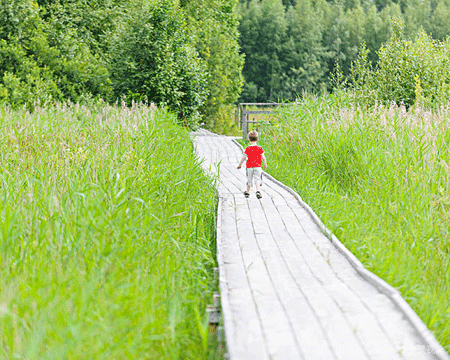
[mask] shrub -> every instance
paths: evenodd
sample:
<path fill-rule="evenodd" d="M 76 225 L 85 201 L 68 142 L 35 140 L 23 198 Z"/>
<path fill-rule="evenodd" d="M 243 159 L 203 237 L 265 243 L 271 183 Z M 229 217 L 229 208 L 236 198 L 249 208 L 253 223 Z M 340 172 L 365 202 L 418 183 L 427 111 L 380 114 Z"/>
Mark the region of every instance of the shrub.
<path fill-rule="evenodd" d="M 0 81 L 0 101 L 19 106 L 25 104 L 30 107 L 38 101 L 43 103 L 55 100 L 70 99 L 76 101 L 83 95 L 88 94 L 109 97 L 110 87 L 107 70 L 83 43 L 76 42 L 74 33 L 57 31 L 39 17 L 39 7 L 32 1 L 5 0 L 0 3 L 0 66 L 4 71 Z"/>
<path fill-rule="evenodd" d="M 417 104 L 427 107 L 450 101 L 450 75 L 448 71 L 450 59 L 450 39 L 443 41 L 434 40 L 422 30 L 413 41 L 403 39 L 403 31 L 404 25 L 399 19 L 392 19 L 394 30 L 390 40 L 382 46 L 378 52 L 379 60 L 376 68 L 372 69 L 368 61 L 368 51 L 363 44 L 360 50 L 358 59 L 352 64 L 353 88 L 357 99 L 365 103 L 372 103 L 380 101 L 386 104 L 393 102 L 399 105 L 404 104 L 407 108 Z"/>
<path fill-rule="evenodd" d="M 127 23 L 117 37 L 114 46 L 110 68 L 116 95 L 130 94 L 135 98 L 146 97 L 149 101 L 168 106 L 193 127 L 198 119 L 198 110 L 205 100 L 206 94 L 205 86 L 206 80 L 206 73 L 205 66 L 198 56 L 186 32 L 182 14 L 175 1 L 165 2 L 159 1 L 149 4 L 136 2 L 133 7 L 133 11 L 129 16 Z"/>

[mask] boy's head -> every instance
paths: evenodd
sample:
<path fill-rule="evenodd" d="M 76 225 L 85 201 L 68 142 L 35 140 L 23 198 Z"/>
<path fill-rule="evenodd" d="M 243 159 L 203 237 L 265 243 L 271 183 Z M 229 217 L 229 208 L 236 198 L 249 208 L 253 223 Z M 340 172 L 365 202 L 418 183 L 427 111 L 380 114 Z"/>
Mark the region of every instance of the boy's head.
<path fill-rule="evenodd" d="M 249 141 L 252 142 L 258 141 L 258 132 L 254 130 L 253 130 L 249 132 L 248 137 Z"/>

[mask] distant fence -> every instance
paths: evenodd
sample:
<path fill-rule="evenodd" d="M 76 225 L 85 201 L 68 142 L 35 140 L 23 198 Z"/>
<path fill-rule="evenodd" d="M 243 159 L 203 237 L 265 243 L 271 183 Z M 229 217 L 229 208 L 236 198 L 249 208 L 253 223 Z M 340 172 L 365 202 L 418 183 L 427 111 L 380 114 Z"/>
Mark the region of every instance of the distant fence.
<path fill-rule="evenodd" d="M 240 114 L 240 123 L 242 131 L 242 135 L 243 139 L 246 139 L 248 134 L 248 125 L 252 123 L 260 123 L 257 121 L 249 119 L 249 115 L 256 114 L 270 114 L 275 110 L 249 110 L 248 107 L 269 107 L 267 106 L 275 107 L 285 105 L 290 105 L 292 104 L 280 103 L 238 103 L 238 114 Z"/>

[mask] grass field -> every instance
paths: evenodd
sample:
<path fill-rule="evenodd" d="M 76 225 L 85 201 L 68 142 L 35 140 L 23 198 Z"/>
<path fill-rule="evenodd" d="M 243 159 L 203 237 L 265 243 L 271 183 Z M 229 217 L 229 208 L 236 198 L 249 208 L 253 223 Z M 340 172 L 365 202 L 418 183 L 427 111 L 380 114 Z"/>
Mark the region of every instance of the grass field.
<path fill-rule="evenodd" d="M 100 103 L 92 106 L 60 105 L 47 109 L 38 109 L 31 114 L 25 110 L 13 111 L 6 107 L 0 107 L 0 195 L 2 203 L 0 211 L 0 359 L 205 359 L 217 357 L 209 342 L 206 305 L 212 301 L 215 248 L 214 240 L 216 197 L 212 179 L 204 174 L 195 157 L 187 131 L 176 125 L 173 116 L 161 110 L 155 111 L 146 106 L 120 107 Z"/>
<path fill-rule="evenodd" d="M 319 216 L 325 224 L 362 262 L 367 268 L 398 289 L 445 348 L 450 352 L 450 121 L 450 108 L 445 106 L 433 114 L 419 109 L 409 113 L 402 107 L 377 107 L 369 111 L 360 109 L 344 98 L 329 98 L 307 99 L 297 106 L 281 108 L 271 126 L 262 136 L 264 146 L 269 165 L 268 172 L 297 191 Z"/>

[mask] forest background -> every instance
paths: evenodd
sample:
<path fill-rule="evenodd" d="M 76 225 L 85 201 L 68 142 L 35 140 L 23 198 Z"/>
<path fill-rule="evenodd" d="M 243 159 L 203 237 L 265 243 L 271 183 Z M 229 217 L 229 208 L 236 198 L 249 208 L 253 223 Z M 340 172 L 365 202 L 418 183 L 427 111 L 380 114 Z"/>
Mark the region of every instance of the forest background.
<path fill-rule="evenodd" d="M 291 101 L 300 98 L 307 93 L 319 93 L 330 92 L 337 84 L 333 84 L 330 79 L 355 86 L 364 81 L 366 93 L 358 98 L 369 97 L 373 106 L 375 100 L 402 102 L 409 105 L 415 102 L 414 86 L 431 75 L 424 76 L 424 67 L 434 68 L 441 67 L 442 62 L 431 63 L 438 47 L 449 47 L 446 39 L 450 32 L 450 2 L 443 0 L 387 0 L 337 0 L 333 1 L 319 0 L 254 0 L 248 1 L 242 0 L 240 9 L 242 17 L 239 27 L 241 51 L 247 55 L 243 71 L 245 82 L 241 98 L 244 102 Z M 372 74 L 374 69 L 378 70 L 378 79 L 364 77 Z M 391 74 L 389 79 L 380 80 L 382 72 Z M 400 82 L 396 92 L 386 88 L 396 87 L 396 81 Z M 369 95 L 381 85 L 383 91 Z M 439 83 L 447 76 L 441 73 Z M 405 90 L 409 94 L 398 94 Z M 393 81 L 396 74 L 400 78 Z"/>
<path fill-rule="evenodd" d="M 125 0 L 2 0 L 0 7 L 0 101 L 16 107 L 25 105 L 30 109 L 37 104 L 69 100 L 74 103 L 90 97 L 113 102 L 123 99 L 127 101 L 147 101 L 166 106 L 173 110 L 186 125 L 194 127 L 203 122 L 207 128 L 220 132 L 231 131 L 234 105 L 238 102 L 294 101 L 304 95 L 330 92 L 335 88 L 350 83 L 359 93 L 360 97 L 372 103 L 376 100 L 402 102 L 411 106 L 419 96 L 430 104 L 447 98 L 448 89 L 434 83 L 448 83 L 444 69 L 447 64 L 448 35 L 450 31 L 450 8 L 448 0 L 375 0 L 250 0 L 231 1 L 219 0 L 173 0 L 167 1 Z M 399 81 L 391 82 L 393 73 L 399 76 Z"/>
<path fill-rule="evenodd" d="M 88 98 L 101 99 L 111 102 L 126 98 L 127 103 L 145 101 L 168 107 L 187 125 L 193 126 L 200 121 L 200 114 L 213 123 L 237 100 L 242 84 L 241 71 L 244 59 L 238 50 L 238 17 L 235 11 L 236 2 L 220 0 L 199 1 L 95 0 L 91 1 L 81 0 L 2 0 L 0 4 L 0 102 L 11 104 L 14 108 L 25 105 L 31 110 L 37 103 L 41 105 L 61 101 L 79 102 Z"/>

